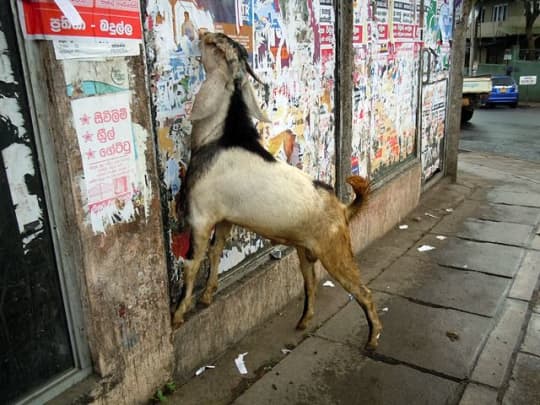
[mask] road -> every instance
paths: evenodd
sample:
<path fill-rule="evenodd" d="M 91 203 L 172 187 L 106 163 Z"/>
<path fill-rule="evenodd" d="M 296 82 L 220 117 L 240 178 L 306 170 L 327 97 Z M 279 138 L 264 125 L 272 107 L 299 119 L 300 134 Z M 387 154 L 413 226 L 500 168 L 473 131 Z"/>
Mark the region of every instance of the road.
<path fill-rule="evenodd" d="M 461 131 L 460 151 L 491 152 L 526 160 L 540 161 L 540 105 L 527 107 L 521 106 L 515 109 L 504 106 L 500 106 L 493 108 L 485 108 L 476 110 L 470 122 L 464 124 Z"/>

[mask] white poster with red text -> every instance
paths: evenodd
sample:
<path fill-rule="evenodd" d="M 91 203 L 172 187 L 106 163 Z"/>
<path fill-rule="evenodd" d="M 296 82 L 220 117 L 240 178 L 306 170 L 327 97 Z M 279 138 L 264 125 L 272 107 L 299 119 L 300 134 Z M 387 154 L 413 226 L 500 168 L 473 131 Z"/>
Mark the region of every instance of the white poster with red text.
<path fill-rule="evenodd" d="M 136 171 L 136 162 L 132 131 L 130 111 L 130 92 L 121 92 L 108 95 L 71 100 L 73 117 L 82 160 L 84 176 L 87 191 L 88 207 L 91 214 L 106 209 L 111 205 L 122 207 L 126 202 L 130 201 L 135 191 Z"/>

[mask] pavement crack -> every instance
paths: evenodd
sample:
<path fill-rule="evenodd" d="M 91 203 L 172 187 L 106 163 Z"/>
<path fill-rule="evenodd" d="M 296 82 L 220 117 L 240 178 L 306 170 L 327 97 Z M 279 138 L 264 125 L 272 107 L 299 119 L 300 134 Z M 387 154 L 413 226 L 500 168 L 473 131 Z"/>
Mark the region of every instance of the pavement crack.
<path fill-rule="evenodd" d="M 495 277 L 501 278 L 507 280 L 511 280 L 515 277 L 513 276 L 509 276 L 501 274 L 493 273 L 472 268 L 466 267 L 462 267 L 446 264 L 437 263 L 438 266 L 449 269 L 463 271 L 471 271 L 482 274 Z"/>
<path fill-rule="evenodd" d="M 472 311 L 463 310 L 463 309 L 450 306 L 442 305 L 429 302 L 408 296 L 386 290 L 377 289 L 372 287 L 372 290 L 382 293 L 384 293 L 402 298 L 416 304 L 437 309 L 453 310 L 456 311 L 473 315 L 482 317 L 487 319 L 491 319 L 494 317 Z"/>
<path fill-rule="evenodd" d="M 364 356 L 374 361 L 392 365 L 400 365 L 411 368 L 423 373 L 432 375 L 459 383 L 465 382 L 468 379 L 464 378 L 459 378 L 439 371 L 419 366 L 415 364 L 400 360 L 394 358 L 383 354 L 376 351 L 372 352 L 367 351 L 363 351 Z"/>
<path fill-rule="evenodd" d="M 498 245 L 511 247 L 515 247 L 527 249 L 527 246 L 515 244 L 511 244 L 502 242 L 494 241 L 490 241 L 475 239 L 471 237 L 456 235 L 457 238 L 462 240 L 475 242 L 482 243 L 488 243 Z"/>

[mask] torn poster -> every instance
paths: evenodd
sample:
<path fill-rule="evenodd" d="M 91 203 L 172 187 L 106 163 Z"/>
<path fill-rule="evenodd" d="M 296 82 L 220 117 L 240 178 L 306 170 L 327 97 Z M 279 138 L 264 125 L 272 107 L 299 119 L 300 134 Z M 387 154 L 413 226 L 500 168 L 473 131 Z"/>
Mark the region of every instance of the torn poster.
<path fill-rule="evenodd" d="M 83 98 L 72 101 L 73 118 L 83 164 L 84 180 L 86 187 L 87 203 L 94 232 L 104 232 L 104 225 L 111 223 L 130 220 L 135 214 L 132 198 L 137 193 L 136 186 L 136 161 L 133 140 L 130 110 L 130 92 L 122 92 L 109 95 Z"/>

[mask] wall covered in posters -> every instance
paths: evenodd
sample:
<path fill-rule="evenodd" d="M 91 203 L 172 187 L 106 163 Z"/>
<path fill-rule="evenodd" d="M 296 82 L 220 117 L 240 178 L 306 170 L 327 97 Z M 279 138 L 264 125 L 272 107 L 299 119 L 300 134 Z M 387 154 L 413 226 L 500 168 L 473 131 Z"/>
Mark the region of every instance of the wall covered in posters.
<path fill-rule="evenodd" d="M 422 78 L 422 83 L 421 141 L 422 180 L 426 181 L 441 169 L 443 164 L 445 126 L 447 103 L 447 86 L 449 75 L 451 48 L 452 43 L 453 11 L 454 4 L 453 0 L 433 0 L 425 2 L 423 67 Z"/>
<path fill-rule="evenodd" d="M 418 103 L 418 71 L 420 64 L 420 51 L 421 47 L 419 23 L 420 19 L 419 0 L 394 1 L 390 0 L 378 0 L 371 3 L 358 1 L 354 2 L 354 25 L 353 110 L 352 165 L 353 173 L 376 178 L 386 173 L 398 164 L 414 155 L 416 142 L 416 118 Z"/>
<path fill-rule="evenodd" d="M 265 147 L 275 156 L 307 172 L 316 178 L 331 184 L 334 179 L 334 77 L 335 59 L 334 14 L 332 0 L 147 0 L 146 5 L 145 32 L 150 70 L 150 78 L 162 184 L 162 199 L 166 215 L 165 224 L 169 239 L 172 299 L 176 299 L 182 284 L 181 275 L 176 264 L 187 252 L 189 236 L 181 231 L 182 218 L 176 218 L 175 199 L 182 187 L 190 155 L 190 111 L 193 100 L 204 78 L 204 71 L 198 60 L 198 29 L 225 33 L 242 43 L 248 50 L 254 70 L 270 87 L 270 94 L 265 109 L 273 123 L 259 126 Z M 222 257 L 220 272 L 225 272 L 269 243 L 241 229 L 235 229 Z M 262 101 L 263 89 L 255 86 Z"/>

